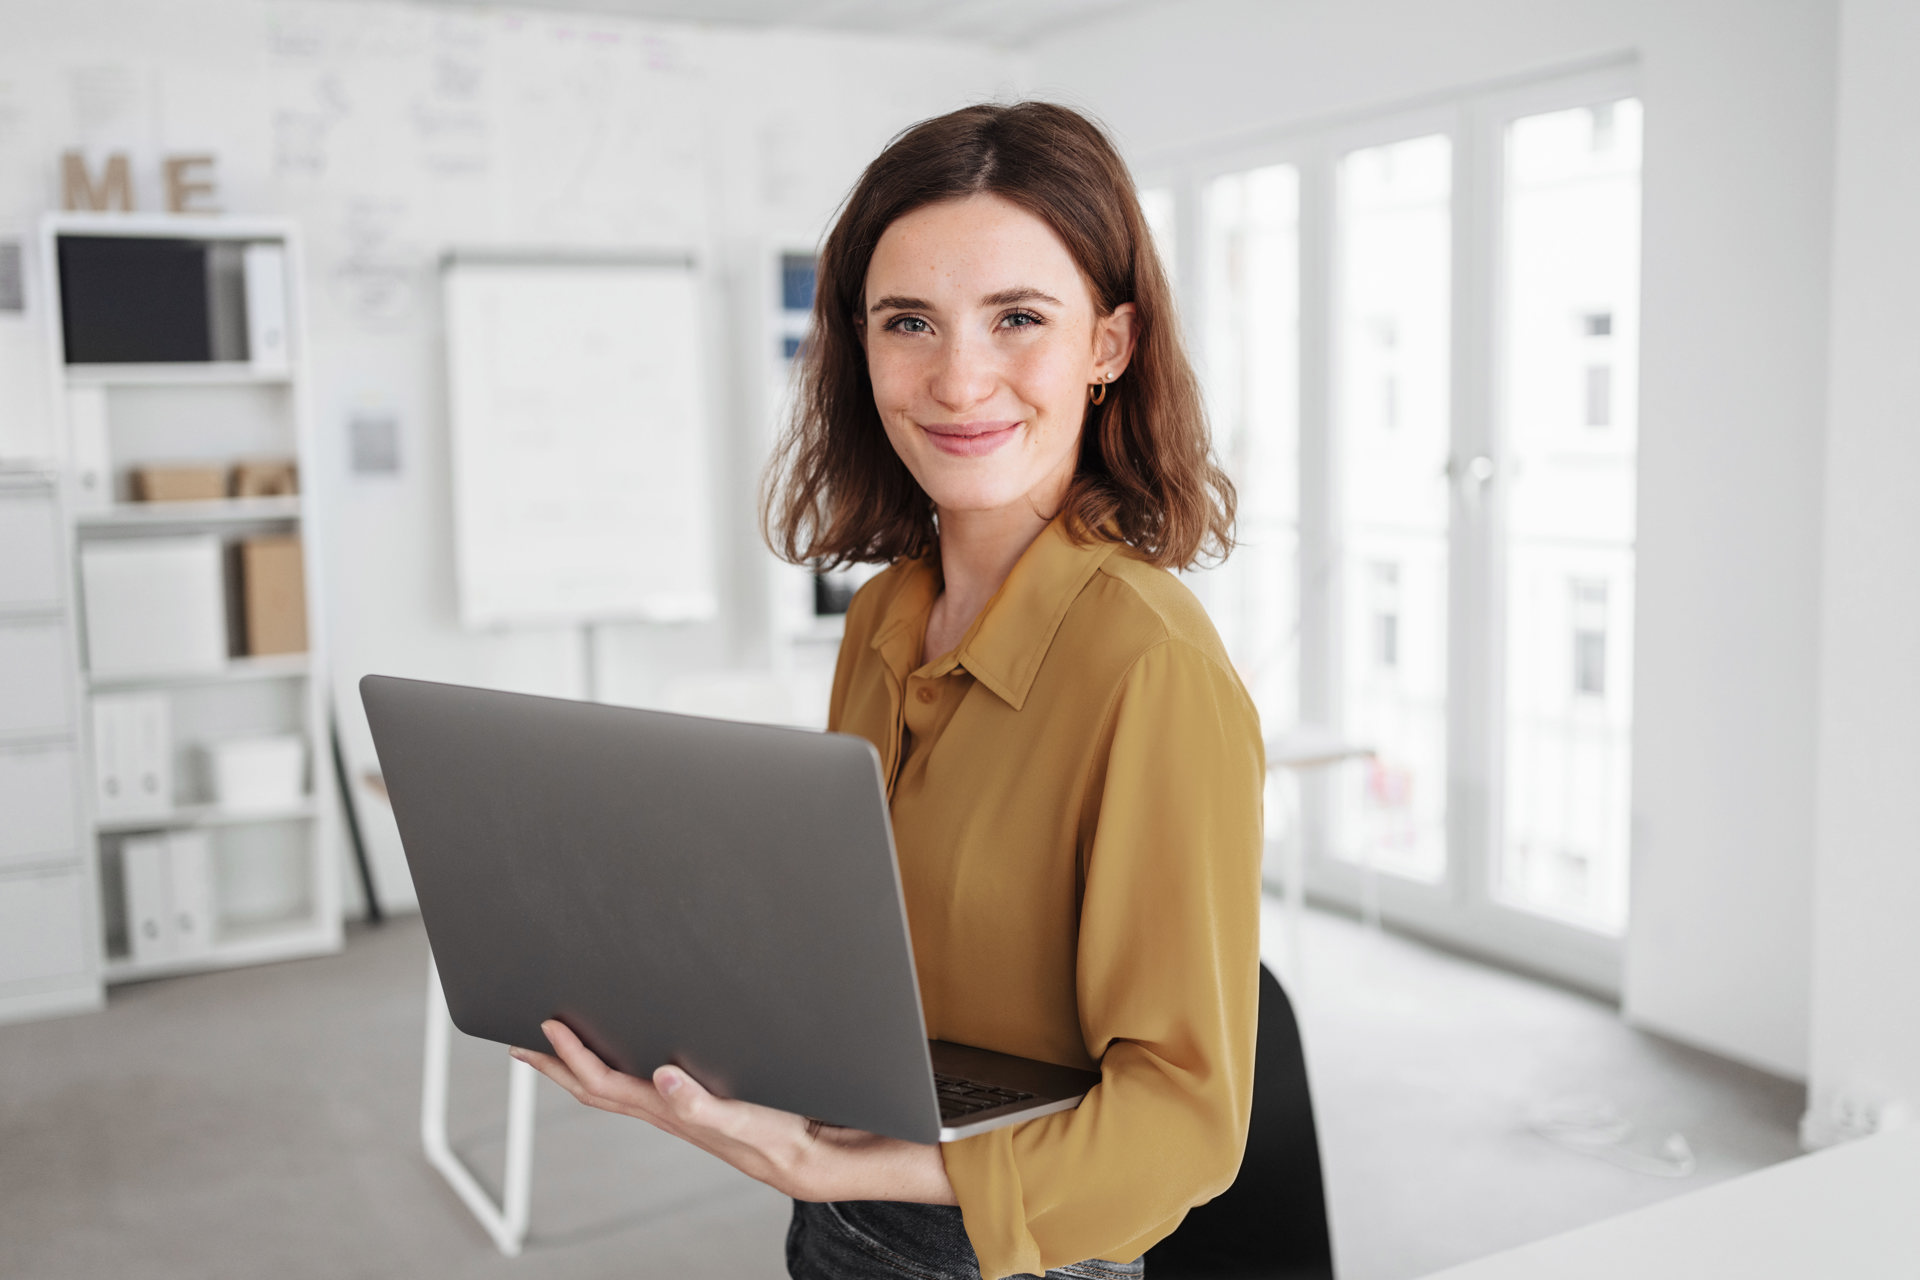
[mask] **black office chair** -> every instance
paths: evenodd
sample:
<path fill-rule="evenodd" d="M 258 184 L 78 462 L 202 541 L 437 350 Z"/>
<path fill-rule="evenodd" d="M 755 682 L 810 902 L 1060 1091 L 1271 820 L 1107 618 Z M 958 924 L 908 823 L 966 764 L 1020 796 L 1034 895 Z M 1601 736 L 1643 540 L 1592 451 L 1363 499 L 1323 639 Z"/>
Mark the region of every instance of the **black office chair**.
<path fill-rule="evenodd" d="M 1146 1272 L 1150 1280 L 1330 1280 L 1334 1274 L 1318 1143 L 1299 1029 L 1289 999 L 1274 976 L 1262 964 L 1252 1110 L 1246 1153 L 1235 1181 L 1221 1196 L 1192 1210 L 1174 1234 L 1147 1252 Z"/>

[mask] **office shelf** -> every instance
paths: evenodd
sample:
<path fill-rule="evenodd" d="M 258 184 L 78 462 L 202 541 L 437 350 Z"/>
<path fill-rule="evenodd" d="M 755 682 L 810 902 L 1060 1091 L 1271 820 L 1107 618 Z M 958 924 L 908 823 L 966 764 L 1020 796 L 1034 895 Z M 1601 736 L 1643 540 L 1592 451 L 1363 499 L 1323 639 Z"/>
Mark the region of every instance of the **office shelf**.
<path fill-rule="evenodd" d="M 171 687 L 275 679 L 301 678 L 311 673 L 311 661 L 308 653 L 234 658 L 222 667 L 200 671 L 190 671 L 89 679 L 88 687 L 91 692 L 122 692 Z"/>
<path fill-rule="evenodd" d="M 0 750 L 27 750 L 73 743 L 77 740 L 74 730 L 69 727 L 41 728 L 0 731 Z"/>
<path fill-rule="evenodd" d="M 180 362 L 144 364 L 81 364 L 64 366 L 66 382 L 71 386 L 198 386 L 248 384 L 290 384 L 293 376 L 287 371 L 262 371 L 245 362 Z"/>
<path fill-rule="evenodd" d="M 309 915 L 289 921 L 226 927 L 206 950 L 193 955 L 137 960 L 126 957 L 109 957 L 103 968 L 104 982 L 111 984 L 320 955 L 339 950 L 339 924 Z"/>
<path fill-rule="evenodd" d="M 204 669 L 91 677 L 74 654 L 77 721 L 69 730 L 79 747 L 83 796 L 95 792 L 94 770 L 132 766 L 103 764 L 102 734 L 81 729 L 96 712 L 110 724 L 129 704 L 105 705 L 106 695 L 142 694 L 162 732 L 158 747 L 169 761 L 190 757 L 195 748 L 227 737 L 297 733 L 304 744 L 310 794 L 293 803 L 245 809 L 198 802 L 139 817 L 102 816 L 83 803 L 84 859 L 94 911 L 88 945 L 107 984 L 337 951 L 342 939 L 337 797 L 329 759 L 329 692 L 325 673 L 321 504 L 296 494 L 177 502 L 125 502 L 64 513 L 65 583 L 79 583 L 81 553 L 165 534 L 206 536 L 221 542 L 229 628 L 238 630 L 234 545 L 257 536 L 299 535 L 308 652 L 234 658 Z M 87 479 L 109 494 L 130 467 L 189 459 L 291 461 L 303 483 L 323 476 L 311 412 L 299 228 L 280 218 L 61 213 L 41 221 L 44 310 L 57 420 L 67 427 L 58 456 L 82 460 L 69 483 L 56 486 L 67 500 L 80 497 L 73 486 Z M 153 237 L 230 247 L 279 246 L 286 313 L 283 335 L 265 348 L 287 356 L 286 368 L 260 368 L 246 360 L 157 363 L 67 363 L 60 264 L 62 243 L 92 237 Z M 140 874 L 143 920 L 164 922 L 175 894 L 199 894 L 195 832 L 207 832 L 205 917 L 215 925 L 210 944 L 196 952 L 135 959 L 107 953 L 108 937 L 136 915 L 128 891 L 128 835 L 168 833 L 161 850 Z M 285 905 L 298 916 L 237 925 L 232 921 L 262 901 Z M 186 866 L 184 883 L 167 878 Z"/>
<path fill-rule="evenodd" d="M 164 526 L 199 526 L 298 520 L 302 514 L 302 500 L 298 495 L 191 501 L 159 502 L 122 502 L 105 509 L 76 513 L 75 522 L 81 529 L 114 528 L 144 528 Z"/>
<path fill-rule="evenodd" d="M 98 819 L 97 828 L 101 833 L 112 833 L 305 820 L 314 818 L 319 813 L 311 797 L 289 804 L 272 806 L 238 807 L 215 804 L 182 805 L 164 813 L 143 816 L 105 817 Z"/>

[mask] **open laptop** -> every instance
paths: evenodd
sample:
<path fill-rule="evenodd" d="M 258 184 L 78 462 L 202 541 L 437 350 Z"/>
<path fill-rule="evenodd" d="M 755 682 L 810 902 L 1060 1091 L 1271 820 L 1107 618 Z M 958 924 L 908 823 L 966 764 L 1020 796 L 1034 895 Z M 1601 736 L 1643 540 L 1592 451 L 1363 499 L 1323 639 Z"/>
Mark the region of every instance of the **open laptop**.
<path fill-rule="evenodd" d="M 558 1017 L 610 1066 L 641 1077 L 672 1061 L 717 1094 L 916 1142 L 947 1141 L 1078 1105 L 1098 1074 L 927 1038 L 876 751 L 861 738 L 716 720 L 369 674 L 359 685 L 453 1022 L 469 1035 L 547 1052 L 541 1021 Z"/>

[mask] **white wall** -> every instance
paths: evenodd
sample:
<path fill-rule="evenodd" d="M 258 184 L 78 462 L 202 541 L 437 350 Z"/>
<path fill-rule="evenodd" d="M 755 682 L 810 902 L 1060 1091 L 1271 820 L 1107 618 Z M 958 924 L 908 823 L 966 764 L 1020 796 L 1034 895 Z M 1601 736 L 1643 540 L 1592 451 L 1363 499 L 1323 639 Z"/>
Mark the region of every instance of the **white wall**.
<path fill-rule="evenodd" d="M 1109 121 L 1137 164 L 1173 163 L 1193 149 L 1630 52 L 1640 59 L 1646 111 L 1635 788 L 1637 851 L 1624 1005 L 1638 1023 L 1789 1075 L 1806 1070 L 1818 589 L 1835 11 L 1832 0 L 1291 0 L 1201 0 L 1114 16 L 1042 43 L 1032 57 L 1036 92 L 1079 102 Z"/>
<path fill-rule="evenodd" d="M 158 210 L 159 156 L 188 150 L 214 153 L 224 209 L 298 217 L 307 235 L 314 410 L 322 442 L 323 474 L 306 478 L 319 499 L 336 696 L 355 773 L 375 763 L 354 684 L 369 669 L 573 696 L 583 691 L 582 646 L 573 630 L 470 633 L 456 623 L 436 263 L 447 246 L 691 246 L 713 270 L 708 312 L 722 512 L 723 617 L 707 625 L 605 628 L 598 677 L 603 696 L 641 703 L 660 697 L 674 675 L 765 660 L 763 567 L 750 504 L 765 442 L 745 380 L 761 373 L 741 345 L 758 336 L 736 283 L 766 236 L 814 240 L 866 161 L 905 124 L 1002 91 L 1007 56 L 957 42 L 691 27 L 539 11 L 326 0 L 6 0 L 0 48 L 0 235 L 27 238 L 39 213 L 58 205 L 58 153 L 71 147 L 132 152 L 139 207 Z M 48 438 L 37 297 L 34 314 L 0 318 L 0 457 Z M 348 464 L 347 420 L 367 410 L 400 419 L 400 474 L 352 475 Z M 412 898 L 395 832 L 376 801 L 362 804 L 384 893 L 401 903 Z"/>
<path fill-rule="evenodd" d="M 1907 0 L 1844 0 L 1840 28 L 1840 87 L 1832 297 L 1833 327 L 1820 668 L 1822 689 L 1814 922 L 1811 1084 L 1815 1117 L 1840 1095 L 1869 1105 L 1899 1098 L 1920 1105 L 1920 819 L 1914 800 L 1920 793 L 1920 311 L 1920 153 L 1912 134 L 1920 115 L 1920 7 Z"/>

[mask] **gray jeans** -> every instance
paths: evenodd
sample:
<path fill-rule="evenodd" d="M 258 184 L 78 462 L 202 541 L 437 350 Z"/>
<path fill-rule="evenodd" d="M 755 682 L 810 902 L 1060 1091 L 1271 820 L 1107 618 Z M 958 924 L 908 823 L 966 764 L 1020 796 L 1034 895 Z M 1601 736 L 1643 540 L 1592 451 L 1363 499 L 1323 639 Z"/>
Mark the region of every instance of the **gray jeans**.
<path fill-rule="evenodd" d="M 980 1270 L 957 1207 L 881 1201 L 821 1203 L 796 1201 L 785 1247 L 791 1280 L 981 1280 Z M 1137 1280 L 1145 1274 L 1143 1258 L 1125 1263 L 1089 1260 L 1046 1271 L 1046 1280 Z"/>

